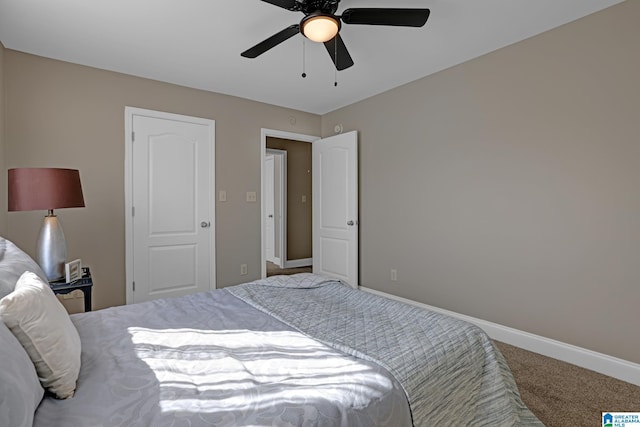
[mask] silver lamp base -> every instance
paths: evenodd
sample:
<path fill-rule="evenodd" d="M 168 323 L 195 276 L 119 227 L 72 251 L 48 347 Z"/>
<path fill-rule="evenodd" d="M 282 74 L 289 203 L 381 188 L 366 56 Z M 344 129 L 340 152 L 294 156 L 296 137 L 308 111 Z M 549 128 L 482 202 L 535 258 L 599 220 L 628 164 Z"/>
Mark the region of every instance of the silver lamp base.
<path fill-rule="evenodd" d="M 53 281 L 61 279 L 65 277 L 66 248 L 66 242 L 62 228 L 57 218 L 53 213 L 53 210 L 49 210 L 49 214 L 45 217 L 38 237 L 36 250 L 37 260 L 44 273 L 49 281 Z"/>

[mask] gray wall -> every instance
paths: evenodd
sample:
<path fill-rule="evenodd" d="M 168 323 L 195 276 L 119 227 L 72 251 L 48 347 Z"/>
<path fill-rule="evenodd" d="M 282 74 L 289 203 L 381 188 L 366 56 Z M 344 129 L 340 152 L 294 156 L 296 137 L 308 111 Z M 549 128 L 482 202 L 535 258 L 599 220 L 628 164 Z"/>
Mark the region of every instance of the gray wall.
<path fill-rule="evenodd" d="M 68 246 L 69 259 L 81 258 L 84 264 L 91 266 L 94 279 L 94 307 L 99 308 L 125 303 L 124 140 L 124 107 L 131 106 L 212 119 L 216 121 L 216 188 L 227 191 L 227 201 L 216 203 L 216 250 L 217 286 L 221 287 L 259 278 L 261 274 L 260 201 L 249 203 L 245 201 L 245 192 L 250 191 L 260 192 L 261 127 L 305 134 L 320 134 L 320 116 L 224 95 L 206 92 L 43 58 L 6 49 L 4 53 L 5 94 L 5 141 L 6 167 L 67 167 L 80 169 L 86 204 L 83 209 L 63 209 L 56 211 L 63 225 Z M 8 236 L 33 256 L 38 231 L 45 212 L 12 212 L 8 214 Z M 244 263 L 248 264 L 249 275 L 241 276 L 239 266 Z M 6 200 L 6 183 L 1 194 Z"/>
<path fill-rule="evenodd" d="M 554 30 L 323 116 L 322 135 L 331 135 L 335 124 L 360 131 L 360 263 L 361 285 L 640 363 L 637 327 L 640 323 L 640 47 L 640 1 L 629 1 Z M 398 282 L 389 282 L 391 268 L 398 269 Z"/>

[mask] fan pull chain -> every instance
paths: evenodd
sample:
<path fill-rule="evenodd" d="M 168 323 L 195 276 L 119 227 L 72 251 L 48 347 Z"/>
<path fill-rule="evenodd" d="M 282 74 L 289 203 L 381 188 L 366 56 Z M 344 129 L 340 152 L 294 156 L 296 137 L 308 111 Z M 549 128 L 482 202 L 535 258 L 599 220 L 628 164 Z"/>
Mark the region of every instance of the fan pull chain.
<path fill-rule="evenodd" d="M 334 56 L 335 60 L 334 77 L 334 87 L 337 87 L 338 84 L 337 79 L 338 54 L 337 49 L 338 40 L 337 39 L 337 34 L 334 40 Z"/>
<path fill-rule="evenodd" d="M 306 78 L 307 75 L 305 71 L 306 59 L 306 49 L 305 37 L 302 37 L 302 48 L 303 46 L 302 53 L 302 75 L 301 73 L 302 78 Z"/>

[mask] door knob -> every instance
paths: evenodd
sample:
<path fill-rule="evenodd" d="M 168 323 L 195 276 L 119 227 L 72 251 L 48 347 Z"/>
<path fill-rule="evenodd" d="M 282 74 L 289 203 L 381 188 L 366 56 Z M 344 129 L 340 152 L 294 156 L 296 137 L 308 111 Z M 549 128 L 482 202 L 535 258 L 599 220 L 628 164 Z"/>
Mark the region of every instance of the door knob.
<path fill-rule="evenodd" d="M 348 226 L 352 226 L 354 225 L 354 221 L 353 220 L 349 220 L 347 223 Z"/>
<path fill-rule="evenodd" d="M 202 229 L 203 228 L 208 228 L 210 225 L 210 223 L 205 221 L 202 221 L 200 225 Z"/>
<path fill-rule="evenodd" d="M 273 218 L 273 215 L 271 214 L 267 216 L 270 218 Z"/>

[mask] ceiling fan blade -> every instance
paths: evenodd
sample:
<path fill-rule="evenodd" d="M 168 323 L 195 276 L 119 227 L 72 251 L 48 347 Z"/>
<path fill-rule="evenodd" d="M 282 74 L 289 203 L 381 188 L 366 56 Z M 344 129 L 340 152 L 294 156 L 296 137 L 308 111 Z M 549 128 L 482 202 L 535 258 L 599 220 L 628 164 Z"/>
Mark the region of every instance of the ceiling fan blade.
<path fill-rule="evenodd" d="M 430 9 L 409 9 L 387 8 L 354 8 L 352 9 L 346 9 L 342 14 L 341 19 L 346 24 L 380 25 L 393 26 L 422 27 L 426 22 L 430 14 Z"/>
<path fill-rule="evenodd" d="M 261 0 L 263 1 L 285 9 L 292 10 L 299 10 L 295 7 L 297 7 L 298 2 L 295 0 Z"/>
<path fill-rule="evenodd" d="M 248 58 L 255 58 L 281 43 L 285 41 L 298 33 L 299 33 L 299 25 L 295 24 L 290 26 L 268 38 L 245 51 L 241 53 L 241 56 Z"/>
<path fill-rule="evenodd" d="M 334 38 L 324 43 L 324 44 L 336 67 L 336 69 L 340 71 L 350 67 L 355 64 L 354 63 L 339 33 Z"/>

